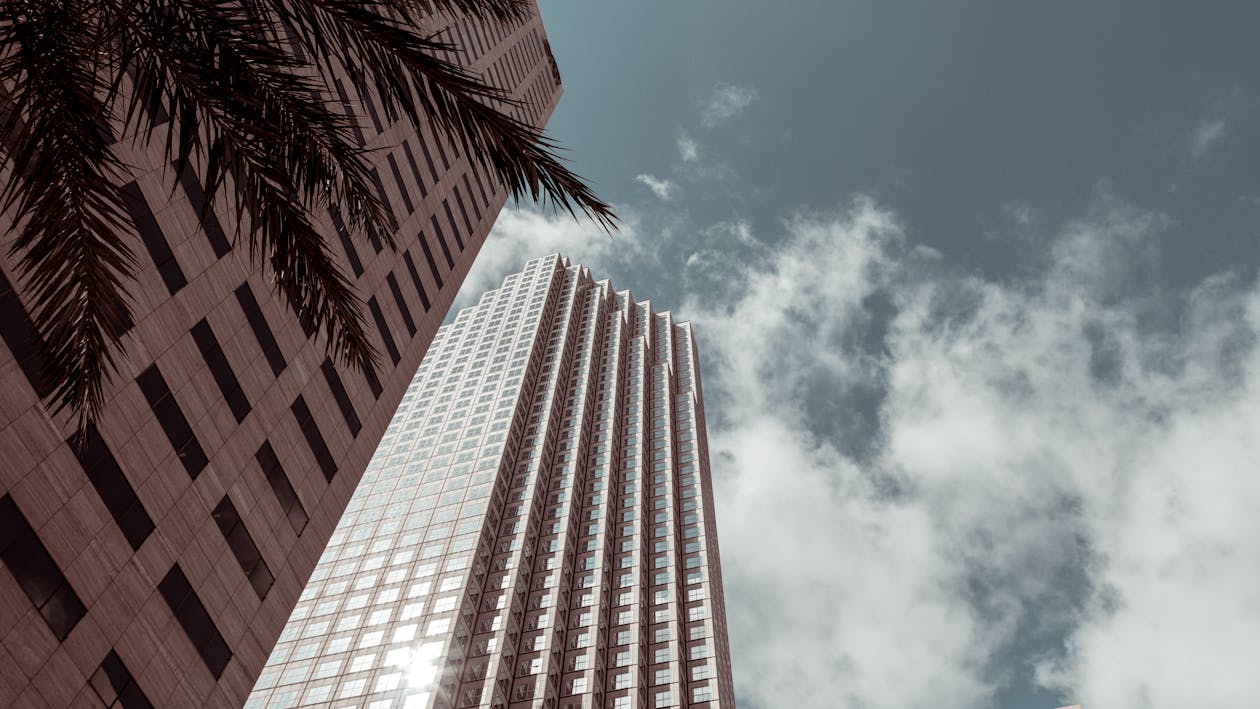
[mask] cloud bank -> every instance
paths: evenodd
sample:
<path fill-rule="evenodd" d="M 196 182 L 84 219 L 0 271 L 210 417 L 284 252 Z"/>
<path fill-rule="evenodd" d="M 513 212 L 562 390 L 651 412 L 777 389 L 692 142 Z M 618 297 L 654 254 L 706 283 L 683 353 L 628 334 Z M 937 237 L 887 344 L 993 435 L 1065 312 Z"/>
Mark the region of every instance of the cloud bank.
<path fill-rule="evenodd" d="M 1044 685 L 1088 706 L 1122 709 L 1247 706 L 1260 691 L 1254 638 L 1260 629 L 1260 519 L 1252 512 L 1259 497 L 1260 425 L 1259 291 L 1224 274 L 1165 304 L 1183 314 L 1173 329 L 1151 328 L 1149 296 L 1126 296 L 1114 287 L 1161 219 L 1107 202 L 1088 219 L 1065 226 L 1042 273 L 1022 284 L 999 284 L 949 272 L 938 257 L 913 247 L 892 213 L 863 198 L 844 213 L 793 218 L 770 255 L 731 271 L 737 297 L 720 305 L 698 293 L 682 310 L 697 324 L 712 412 L 711 441 L 736 676 L 742 700 L 757 706 L 897 708 L 991 705 L 1018 654 Z M 873 381 L 882 386 L 876 442 L 862 455 L 821 412 L 833 410 L 811 393 L 821 389 L 840 410 Z M 1031 652 L 1028 636 L 1049 636 L 1055 641 Z M 892 314 L 877 313 L 873 301 L 889 302 Z"/>

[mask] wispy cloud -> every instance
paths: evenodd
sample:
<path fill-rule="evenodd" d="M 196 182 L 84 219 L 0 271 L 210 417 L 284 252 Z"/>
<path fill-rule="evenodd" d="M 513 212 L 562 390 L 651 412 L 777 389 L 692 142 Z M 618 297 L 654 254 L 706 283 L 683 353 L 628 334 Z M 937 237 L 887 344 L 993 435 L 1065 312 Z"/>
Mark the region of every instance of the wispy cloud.
<path fill-rule="evenodd" d="M 619 205 L 617 211 L 622 220 L 619 230 L 612 237 L 588 220 L 573 218 L 566 214 L 545 214 L 531 209 L 509 207 L 502 210 L 455 299 L 451 312 L 474 303 L 485 291 L 498 287 L 507 275 L 517 272 L 527 260 L 551 253 L 560 252 L 579 262 L 606 273 L 617 264 L 643 259 L 643 253 L 635 212 Z"/>
<path fill-rule="evenodd" d="M 1226 136 L 1228 131 L 1228 125 L 1226 119 L 1222 117 L 1210 117 L 1202 120 L 1196 125 L 1189 136 L 1187 144 L 1187 152 L 1190 158 L 1197 161 L 1206 158 L 1210 152 L 1220 144 Z"/>
<path fill-rule="evenodd" d="M 753 88 L 724 83 L 719 83 L 702 104 L 700 119 L 701 125 L 707 128 L 715 127 L 740 115 L 752 104 L 757 97 L 757 93 Z"/>
<path fill-rule="evenodd" d="M 699 145 L 686 133 L 680 132 L 676 139 L 676 145 L 681 159 L 685 162 L 694 162 L 698 160 L 699 156 Z"/>
<path fill-rule="evenodd" d="M 1191 164 L 1201 163 L 1211 157 L 1227 140 L 1237 121 L 1241 118 L 1246 106 L 1243 93 L 1239 90 L 1233 90 L 1211 101 L 1201 112 L 1184 138 L 1183 153 L 1185 160 Z"/>
<path fill-rule="evenodd" d="M 676 187 L 674 183 L 667 179 L 658 178 L 649 174 L 640 174 L 635 177 L 636 181 L 646 186 L 650 190 L 659 198 L 663 200 L 667 200 L 671 199 Z"/>

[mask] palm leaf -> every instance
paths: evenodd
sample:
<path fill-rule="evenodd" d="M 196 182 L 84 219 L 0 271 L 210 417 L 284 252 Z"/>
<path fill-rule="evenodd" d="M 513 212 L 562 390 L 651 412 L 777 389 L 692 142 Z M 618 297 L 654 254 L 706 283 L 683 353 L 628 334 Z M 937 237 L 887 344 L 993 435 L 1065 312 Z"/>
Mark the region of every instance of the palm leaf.
<path fill-rule="evenodd" d="M 572 214 L 582 211 L 610 230 L 616 217 L 557 156 L 557 148 L 540 131 L 503 113 L 516 104 L 508 94 L 446 59 L 454 48 L 433 31 L 460 14 L 513 24 L 526 21 L 533 11 L 528 0 L 95 0 L 0 0 L 0 87 L 13 87 L 3 98 L 0 147 L 10 171 L 0 201 L 19 231 L 12 245 L 22 285 L 31 302 L 56 411 L 69 409 L 78 416 L 80 429 L 100 411 L 105 380 L 117 370 L 123 336 L 133 324 L 127 288 L 137 269 L 130 244 L 136 230 L 116 188 L 128 171 L 114 152 L 111 126 L 121 125 L 121 137 L 153 145 L 159 130 L 173 168 L 171 187 L 195 164 L 200 167 L 206 210 L 219 198 L 228 201 L 255 263 L 264 264 L 307 328 L 322 333 L 338 358 L 372 374 L 379 358 L 368 337 L 359 298 L 333 258 L 313 215 L 324 210 L 349 225 L 356 235 L 395 244 L 392 217 L 376 191 L 368 157 L 358 139 L 355 120 L 330 105 L 330 80 L 349 72 L 360 88 L 377 94 L 390 121 L 405 117 L 418 129 L 430 123 L 464 145 L 467 152 L 517 197 L 547 198 Z"/>
<path fill-rule="evenodd" d="M 80 14 L 81 3 L 31 1 L 0 4 L 0 83 L 10 86 L 11 116 L 0 128 L 0 143 L 10 147 L 7 158 L 20 174 L 12 175 L 0 194 L 5 212 L 15 208 L 21 228 L 12 246 L 32 302 L 37 335 L 43 344 L 45 374 L 57 412 L 68 409 L 77 415 L 81 428 L 103 405 L 103 381 L 116 370 L 121 338 L 132 325 L 125 283 L 134 278 L 135 261 L 125 235 L 132 229 L 115 185 L 124 168 L 111 149 L 107 128 L 112 115 L 101 99 L 110 90 L 100 64 L 100 37 Z"/>

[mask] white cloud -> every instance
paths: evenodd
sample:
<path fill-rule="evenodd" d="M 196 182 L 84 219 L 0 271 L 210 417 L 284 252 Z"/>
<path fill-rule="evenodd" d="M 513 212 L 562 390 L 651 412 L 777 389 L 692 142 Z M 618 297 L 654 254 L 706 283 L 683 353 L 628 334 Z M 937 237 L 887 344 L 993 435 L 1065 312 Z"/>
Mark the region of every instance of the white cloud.
<path fill-rule="evenodd" d="M 958 275 L 909 242 L 893 213 L 861 198 L 846 213 L 789 220 L 783 241 L 727 267 L 737 295 L 717 301 L 696 294 L 681 309 L 696 325 L 709 397 L 711 443 L 736 682 L 745 703 L 761 706 L 897 708 L 989 705 L 1027 622 L 1060 628 L 1067 650 L 1034 658 L 1040 680 L 1084 705 L 1115 709 L 1249 706 L 1260 691 L 1255 640 L 1260 628 L 1260 518 L 1253 511 L 1260 494 L 1260 389 L 1260 289 L 1224 275 L 1174 299 L 1185 309 L 1179 324 L 1153 330 L 1146 317 L 1150 296 L 1126 297 L 1114 285 L 1163 219 L 1104 199 L 1089 217 L 1064 228 L 1041 275 L 1019 285 Z M 873 452 L 859 457 L 802 401 L 820 395 L 844 406 L 851 392 L 873 381 L 885 386 Z M 877 347 L 858 338 L 877 316 L 868 303 L 881 293 L 894 304 L 886 334 Z"/>
<path fill-rule="evenodd" d="M 684 162 L 694 162 L 698 160 L 699 154 L 699 146 L 694 140 L 685 133 L 680 132 L 676 139 L 676 143 L 679 154 L 681 158 Z"/>
<path fill-rule="evenodd" d="M 1211 117 L 1202 120 L 1197 124 L 1190 134 L 1187 147 L 1189 156 L 1194 160 L 1203 160 L 1227 135 L 1228 124 L 1223 118 Z"/>
<path fill-rule="evenodd" d="M 715 127 L 740 115 L 750 106 L 757 97 L 757 93 L 753 88 L 723 83 L 719 83 L 705 100 L 702 105 L 700 118 L 702 127 L 710 128 Z"/>
<path fill-rule="evenodd" d="M 640 174 L 635 177 L 636 181 L 641 183 L 648 187 L 657 197 L 663 200 L 670 200 L 676 187 L 674 183 L 667 179 L 658 178 L 649 174 Z"/>
<path fill-rule="evenodd" d="M 641 251 L 634 213 L 618 207 L 617 211 L 622 218 L 621 229 L 610 236 L 587 219 L 575 219 L 566 213 L 546 214 L 525 208 L 507 207 L 502 210 L 454 301 L 451 312 L 473 304 L 485 291 L 499 287 L 506 276 L 518 272 L 526 261 L 546 254 L 560 252 L 598 272 L 607 273 L 612 264 L 634 259 Z"/>
<path fill-rule="evenodd" d="M 1184 139 L 1184 160 L 1190 164 L 1201 163 L 1215 153 L 1228 138 L 1233 127 L 1241 117 L 1246 107 L 1245 95 L 1239 90 L 1234 90 L 1217 97 L 1204 108 Z"/>

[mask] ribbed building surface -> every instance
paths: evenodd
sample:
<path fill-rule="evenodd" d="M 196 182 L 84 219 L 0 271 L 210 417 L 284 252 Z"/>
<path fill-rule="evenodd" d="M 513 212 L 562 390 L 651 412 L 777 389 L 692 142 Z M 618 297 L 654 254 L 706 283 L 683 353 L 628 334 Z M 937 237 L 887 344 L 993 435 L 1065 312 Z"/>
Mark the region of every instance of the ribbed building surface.
<path fill-rule="evenodd" d="M 591 277 L 588 269 L 555 255 L 534 260 L 439 331 L 247 704 L 257 709 L 325 703 L 334 707 L 611 707 L 733 707 L 734 703 L 697 353 L 690 326 Z"/>
<path fill-rule="evenodd" d="M 47 411 L 28 299 L 17 285 L 11 214 L 0 217 L 0 603 L 0 707 L 238 707 L 244 702 L 422 358 L 506 198 L 506 191 L 454 141 L 436 131 L 388 122 L 376 102 L 344 75 L 333 85 L 336 100 L 360 117 L 362 140 L 371 150 L 377 185 L 400 227 L 397 250 L 351 237 L 331 221 L 324 224 L 333 255 L 367 305 L 367 328 L 382 356 L 382 369 L 372 381 L 329 360 L 323 342 L 308 338 L 291 308 L 233 239 L 235 214 L 224 204 L 202 221 L 200 180 L 186 174 L 172 194 L 161 125 L 151 146 L 120 146 L 122 160 L 134 168 L 122 189 L 139 230 L 133 243 L 139 279 L 132 290 L 135 325 L 124 341 L 127 359 L 106 389 L 107 406 L 81 449 L 67 445 L 74 424 Z M 559 76 L 537 15 L 517 24 L 453 21 L 441 37 L 455 46 L 452 57 L 511 93 L 516 117 L 541 127 L 560 98 Z"/>

